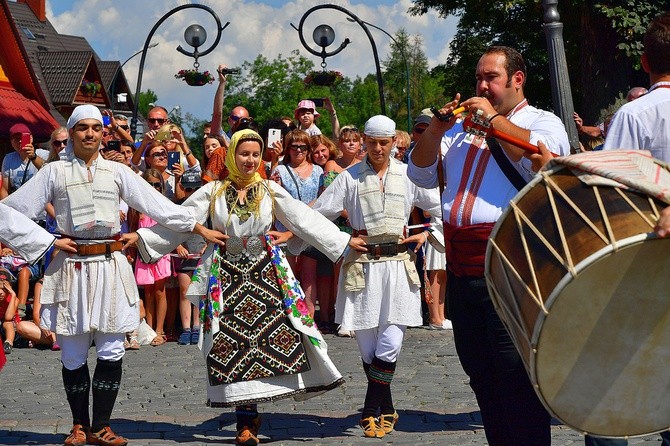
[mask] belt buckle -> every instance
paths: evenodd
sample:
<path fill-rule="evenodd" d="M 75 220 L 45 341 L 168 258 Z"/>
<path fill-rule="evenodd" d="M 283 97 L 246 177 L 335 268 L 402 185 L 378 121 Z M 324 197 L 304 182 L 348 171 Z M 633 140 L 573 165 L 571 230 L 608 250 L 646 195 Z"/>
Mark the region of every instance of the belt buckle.
<path fill-rule="evenodd" d="M 111 246 L 112 242 L 105 242 L 105 257 L 108 259 L 112 258 L 111 257 Z"/>

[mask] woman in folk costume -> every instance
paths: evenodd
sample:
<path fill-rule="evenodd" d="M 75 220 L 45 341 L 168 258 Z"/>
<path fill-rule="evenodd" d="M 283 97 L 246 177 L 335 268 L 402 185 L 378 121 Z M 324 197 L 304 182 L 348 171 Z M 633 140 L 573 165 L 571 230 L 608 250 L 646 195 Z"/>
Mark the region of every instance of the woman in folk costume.
<path fill-rule="evenodd" d="M 343 384 L 342 377 L 327 355 L 327 347 L 306 307 L 302 293 L 282 252 L 269 235 L 275 218 L 309 244 L 318 248 L 335 262 L 349 245 L 357 249 L 364 241 L 341 232 L 334 224 L 299 201 L 274 182 L 262 179 L 257 171 L 263 147 L 262 138 L 253 130 L 242 130 L 233 135 L 225 160 L 229 175 L 226 180 L 210 182 L 197 191 L 183 204 L 203 223 L 209 220 L 214 230 L 221 231 L 229 237 L 223 246 L 212 244 L 205 251 L 202 262 L 194 273 L 187 296 L 200 307 L 201 327 L 200 346 L 205 356 L 208 379 L 207 394 L 209 407 L 236 407 L 237 425 L 236 444 L 257 445 L 260 422 L 256 403 L 291 397 L 301 401 Z M 157 226 L 139 230 L 138 250 L 143 257 L 155 259 L 172 250 L 184 238 L 179 234 Z"/>
<path fill-rule="evenodd" d="M 432 215 L 440 216 L 438 189 L 427 190 L 417 187 L 407 178 L 405 165 L 390 156 L 395 139 L 395 123 L 386 116 L 379 115 L 371 118 L 365 124 L 364 138 L 367 154 L 363 161 L 341 172 L 317 200 L 313 209 L 334 220 L 346 209 L 355 235 L 367 236 L 366 253 L 349 251 L 345 257 L 340 276 L 336 307 L 336 320 L 345 330 L 354 330 L 368 380 L 368 386 L 360 424 L 366 437 L 382 437 L 393 430 L 398 417 L 393 405 L 390 386 L 406 327 L 422 325 L 419 277 L 414 264 L 414 254 L 408 251 L 406 243 L 417 242 L 417 250 L 426 239 L 426 232 L 405 239 L 404 228 L 413 206 L 428 210 Z"/>

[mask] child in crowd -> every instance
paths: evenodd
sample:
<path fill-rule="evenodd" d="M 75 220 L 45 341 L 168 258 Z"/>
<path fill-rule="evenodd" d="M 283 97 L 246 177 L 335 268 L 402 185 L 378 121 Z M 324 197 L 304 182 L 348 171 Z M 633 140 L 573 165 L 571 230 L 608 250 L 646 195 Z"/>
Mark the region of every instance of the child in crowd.
<path fill-rule="evenodd" d="M 197 235 L 193 235 L 176 248 L 176 257 L 173 253 L 173 268 L 177 275 L 180 293 L 179 310 L 182 327 L 182 332 L 178 340 L 178 345 L 198 345 L 200 329 L 200 319 L 198 311 L 194 311 L 194 306 L 187 297 L 187 292 L 191 282 L 191 277 L 207 245 L 204 239 Z M 180 187 L 184 189 L 185 200 L 203 185 L 200 172 L 186 171 L 180 180 Z"/>
<path fill-rule="evenodd" d="M 167 340 L 164 330 L 167 308 L 167 303 L 165 287 L 167 278 L 172 274 L 171 264 L 169 256 L 165 256 L 155 263 L 147 264 L 137 257 L 135 265 L 135 276 L 137 284 L 144 286 L 144 304 L 147 323 L 156 331 L 157 335 L 151 343 L 152 347 L 164 344 Z M 143 178 L 162 194 L 165 186 L 162 174 L 158 170 L 151 168 L 144 171 Z M 148 216 L 141 213 L 136 214 L 136 228 L 145 228 L 154 226 L 156 222 Z"/>
<path fill-rule="evenodd" d="M 17 310 L 18 304 L 18 298 L 9 281 L 7 272 L 3 270 L 0 273 L 0 312 L 3 318 L 2 326 L 3 342 L 3 349 L 5 354 L 11 354 L 15 344 L 20 337 L 28 341 L 29 346 L 38 344 L 42 345 L 51 346 L 55 346 L 55 334 L 47 330 L 41 328 L 32 321 L 22 321 L 19 317 Z"/>
<path fill-rule="evenodd" d="M 37 281 L 42 275 L 40 263 L 33 264 L 29 264 L 23 259 L 17 255 L 9 248 L 5 247 L 0 252 L 0 267 L 11 273 L 10 280 L 17 280 L 18 296 L 18 313 L 21 320 L 26 318 L 26 304 L 27 304 L 31 280 Z M 35 285 L 35 293 L 38 293 L 41 286 L 38 282 Z"/>

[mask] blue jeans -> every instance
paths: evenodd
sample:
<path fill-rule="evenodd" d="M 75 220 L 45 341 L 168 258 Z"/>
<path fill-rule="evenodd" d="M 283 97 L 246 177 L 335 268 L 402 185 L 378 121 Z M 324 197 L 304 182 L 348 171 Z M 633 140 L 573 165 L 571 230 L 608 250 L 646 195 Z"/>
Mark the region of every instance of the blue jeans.
<path fill-rule="evenodd" d="M 486 436 L 490 446 L 549 446 L 551 442 L 550 425 L 550 416 L 539 400 L 533 388 L 520 356 L 503 324 L 495 311 L 483 278 L 460 278 L 450 273 L 447 282 L 447 301 L 452 322 L 456 350 L 464 370 L 470 378 L 470 385 L 474 392 L 480 409 Z"/>
<path fill-rule="evenodd" d="M 592 437 L 587 435 L 585 438 L 585 446 L 628 446 L 628 441 L 624 439 L 618 439 L 600 438 Z M 661 446 L 670 446 L 670 432 L 662 432 L 660 435 L 662 439 Z"/>

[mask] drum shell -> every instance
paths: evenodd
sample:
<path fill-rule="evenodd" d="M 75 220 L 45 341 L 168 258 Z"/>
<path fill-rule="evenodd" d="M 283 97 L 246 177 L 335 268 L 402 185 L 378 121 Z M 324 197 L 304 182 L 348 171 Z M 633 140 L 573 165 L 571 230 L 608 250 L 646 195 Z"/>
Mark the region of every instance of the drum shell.
<path fill-rule="evenodd" d="M 637 296 L 647 294 L 645 274 L 670 266 L 662 251 L 670 253 L 667 241 L 655 239 L 651 233 L 659 211 L 666 205 L 640 193 L 607 187 L 592 187 L 584 184 L 566 168 L 558 166 L 535 179 L 517 195 L 492 232 L 487 254 L 486 274 L 491 296 L 523 359 L 540 399 L 557 418 L 577 430 L 597 435 L 618 437 L 640 435 L 667 429 L 670 418 L 670 407 L 659 403 L 658 398 L 664 398 L 662 367 L 657 371 L 650 370 L 668 355 L 670 340 L 661 334 L 651 339 L 641 328 L 646 324 L 658 324 L 669 315 L 663 297 L 663 287 L 670 292 L 670 281 L 660 280 L 646 305 L 638 304 Z M 633 339 L 642 346 L 632 345 L 625 338 L 620 349 L 613 341 L 622 336 L 618 329 L 630 326 Z M 626 362 L 642 353 L 656 358 L 649 367 Z M 627 387 L 633 389 L 642 385 L 648 388 L 634 391 L 639 395 L 629 395 Z M 641 318 L 635 325 L 629 323 L 631 313 Z M 617 384 L 604 388 L 608 378 Z M 635 312 L 643 309 L 647 314 L 639 315 Z"/>

